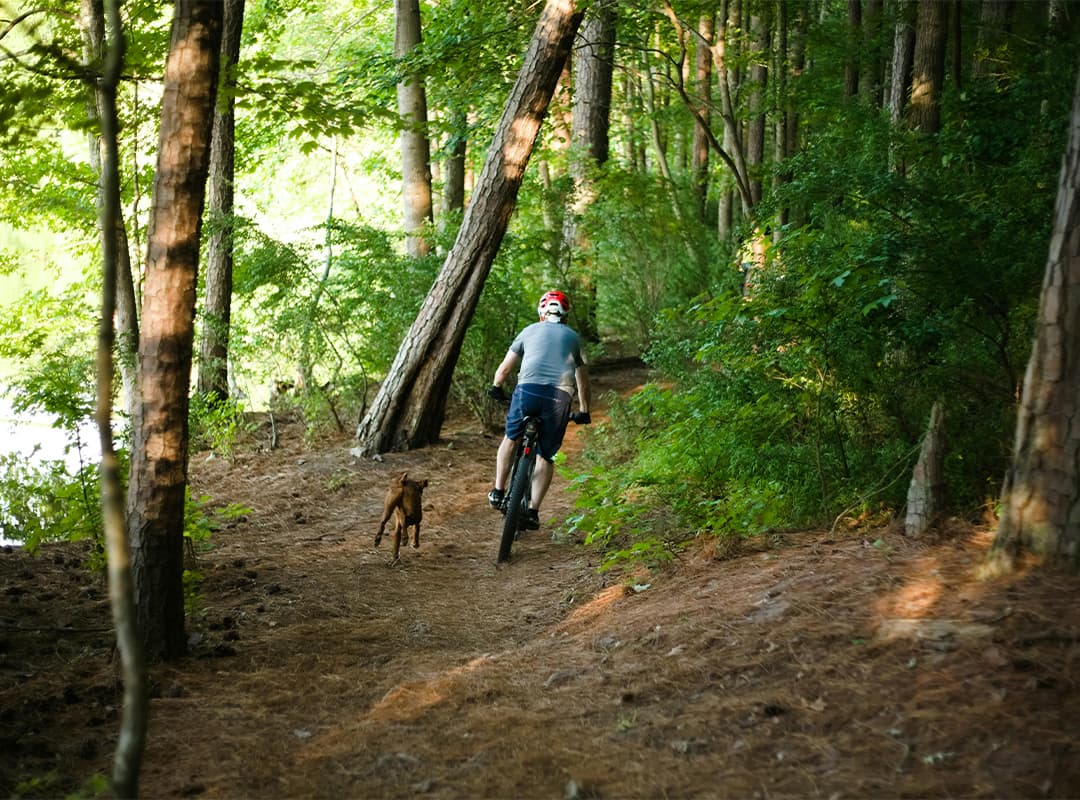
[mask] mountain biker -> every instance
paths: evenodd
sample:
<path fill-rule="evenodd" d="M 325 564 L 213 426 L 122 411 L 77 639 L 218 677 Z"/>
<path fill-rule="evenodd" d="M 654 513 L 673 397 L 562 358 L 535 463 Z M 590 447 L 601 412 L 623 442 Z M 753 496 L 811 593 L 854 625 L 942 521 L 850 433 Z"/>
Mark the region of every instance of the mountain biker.
<path fill-rule="evenodd" d="M 505 434 L 497 453 L 494 487 L 488 494 L 489 504 L 497 510 L 502 504 L 517 440 L 522 436 L 525 415 L 537 415 L 543 419 L 543 434 L 538 447 L 539 456 L 533 478 L 530 503 L 524 522 L 525 529 L 539 529 L 539 508 L 553 477 L 553 459 L 561 446 L 570 418 L 579 424 L 588 424 L 591 393 L 587 367 L 581 352 L 580 336 L 565 323 L 571 305 L 565 293 L 553 289 L 540 298 L 537 308 L 539 321 L 524 328 L 513 341 L 505 357 L 496 370 L 489 394 L 496 399 L 505 398 L 501 385 L 520 362 L 518 383 L 511 397 L 511 405 L 506 417 Z M 572 416 L 570 410 L 576 385 L 579 411 Z"/>

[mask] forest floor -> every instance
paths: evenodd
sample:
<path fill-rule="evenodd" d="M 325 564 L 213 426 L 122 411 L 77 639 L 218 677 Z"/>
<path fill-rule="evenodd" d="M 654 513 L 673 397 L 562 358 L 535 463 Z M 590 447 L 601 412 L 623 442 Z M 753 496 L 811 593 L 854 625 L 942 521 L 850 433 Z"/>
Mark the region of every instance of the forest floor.
<path fill-rule="evenodd" d="M 264 428 L 230 460 L 195 453 L 190 468 L 193 492 L 252 510 L 214 534 L 211 548 L 196 555 L 203 582 L 189 621 L 190 657 L 152 670 L 151 719 L 139 790 L 148 798 L 693 798 L 1080 797 L 1080 758 L 1073 748 L 1080 726 L 1080 580 L 1041 568 L 981 581 L 977 576 L 991 539 L 990 529 L 950 521 L 935 535 L 913 542 L 891 527 L 801 531 L 754 539 L 722 551 L 706 540 L 693 543 L 662 573 L 599 573 L 597 552 L 559 530 L 574 500 L 564 476 L 557 476 L 542 515 L 544 526 L 517 542 L 511 563 L 496 565 L 499 516 L 486 505 L 497 440 L 463 417 L 449 420 L 439 445 L 373 460 L 353 458 L 349 434 L 307 440 L 298 422 L 283 426 L 279 448 L 270 450 Z M 35 558 L 8 547 L 0 561 L 0 796 L 54 797 L 87 792 L 92 776 L 109 774 L 119 723 L 120 690 L 104 579 L 85 571 L 83 547 L 55 544 Z M 387 482 L 400 470 L 428 481 L 420 548 L 403 547 L 398 563 L 390 564 L 390 541 L 373 548 Z M 646 377 L 640 370 L 596 374 L 597 394 L 631 391 Z M 571 462 L 581 454 L 581 434 L 571 425 L 566 448 Z"/>

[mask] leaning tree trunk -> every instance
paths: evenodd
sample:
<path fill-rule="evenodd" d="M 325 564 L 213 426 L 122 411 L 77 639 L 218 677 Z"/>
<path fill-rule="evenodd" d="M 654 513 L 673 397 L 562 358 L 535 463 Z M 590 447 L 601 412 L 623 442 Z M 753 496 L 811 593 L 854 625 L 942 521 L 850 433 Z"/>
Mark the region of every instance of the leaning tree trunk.
<path fill-rule="evenodd" d="M 463 340 L 493 260 L 507 228 L 528 159 L 582 17 L 573 0 L 548 0 L 534 33 L 455 242 L 398 353 L 371 409 L 357 428 L 358 448 L 363 454 L 416 447 L 436 441 L 443 421 L 450 382 Z"/>
<path fill-rule="evenodd" d="M 188 401 L 194 332 L 194 314 L 201 224 L 218 69 L 223 6 L 219 0 L 176 0 L 162 96 L 158 159 L 153 189 L 139 354 L 139 399 L 132 424 L 133 438 L 128 507 L 136 603 L 147 659 L 174 659 L 185 653 L 183 574 L 183 537 L 188 458 Z"/>
<path fill-rule="evenodd" d="M 204 309 L 200 345 L 198 392 L 222 399 L 229 397 L 228 352 L 234 261 L 234 218 L 235 110 L 234 92 L 237 78 L 236 72 L 240 51 L 245 0 L 225 0 L 221 52 L 221 83 L 226 95 L 220 98 L 214 115 L 208 186 L 208 217 L 212 227 L 208 243 Z"/>
<path fill-rule="evenodd" d="M 1041 295 L 1034 343 L 1023 385 L 1012 462 L 1002 490 L 1000 521 L 993 549 L 995 558 L 1006 567 L 1021 553 L 1033 553 L 1076 571 L 1080 569 L 1080 353 L 1076 345 L 1080 340 L 1080 81 L 1078 77 L 1055 211 L 1054 226 Z"/>

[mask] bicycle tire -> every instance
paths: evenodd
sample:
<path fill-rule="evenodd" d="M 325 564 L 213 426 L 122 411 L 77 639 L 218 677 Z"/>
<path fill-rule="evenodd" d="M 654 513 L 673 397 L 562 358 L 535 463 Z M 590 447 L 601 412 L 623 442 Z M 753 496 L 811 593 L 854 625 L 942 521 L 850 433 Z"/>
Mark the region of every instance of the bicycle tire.
<path fill-rule="evenodd" d="M 498 557 L 499 562 L 508 561 L 513 543 L 524 522 L 524 514 L 528 499 L 532 473 L 532 467 L 536 458 L 535 451 L 530 449 L 527 453 L 523 452 L 516 461 L 511 480 L 508 494 Z"/>

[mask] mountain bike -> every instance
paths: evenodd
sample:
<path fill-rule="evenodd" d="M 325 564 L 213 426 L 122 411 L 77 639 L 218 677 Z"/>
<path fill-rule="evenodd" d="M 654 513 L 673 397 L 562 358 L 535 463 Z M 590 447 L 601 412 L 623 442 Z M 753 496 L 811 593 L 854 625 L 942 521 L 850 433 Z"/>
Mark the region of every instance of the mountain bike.
<path fill-rule="evenodd" d="M 508 561 L 513 543 L 524 529 L 525 517 L 531 498 L 531 489 L 533 474 L 536 466 L 537 448 L 542 428 L 542 419 L 537 416 L 526 416 L 524 422 L 524 430 L 516 446 L 507 490 L 499 510 L 504 514 L 503 524 L 497 561 L 502 562 Z"/>
<path fill-rule="evenodd" d="M 526 513 L 531 500 L 532 481 L 538 455 L 538 445 L 541 439 L 543 427 L 542 417 L 535 415 L 525 415 L 523 432 L 516 444 L 509 479 L 503 500 L 498 509 L 504 516 L 497 562 L 508 562 L 513 543 L 525 529 Z M 588 415 L 570 414 L 570 420 L 578 424 L 587 424 Z M 506 405 L 510 405 L 510 397 L 503 395 L 495 399 Z"/>

